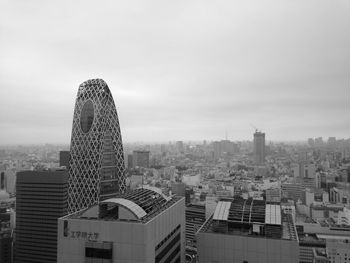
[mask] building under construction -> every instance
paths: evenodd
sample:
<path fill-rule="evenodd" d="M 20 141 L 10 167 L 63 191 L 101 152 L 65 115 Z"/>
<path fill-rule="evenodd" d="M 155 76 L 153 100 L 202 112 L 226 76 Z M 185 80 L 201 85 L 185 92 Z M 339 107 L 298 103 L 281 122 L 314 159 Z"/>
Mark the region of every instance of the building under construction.
<path fill-rule="evenodd" d="M 197 233 L 197 242 L 198 254 L 200 262 L 250 262 L 275 262 L 294 263 L 298 262 L 298 238 L 292 215 L 283 212 L 279 203 L 267 203 L 262 200 L 244 199 L 238 198 L 231 201 L 220 201 L 217 205 L 216 209 L 212 217 L 207 220 Z"/>

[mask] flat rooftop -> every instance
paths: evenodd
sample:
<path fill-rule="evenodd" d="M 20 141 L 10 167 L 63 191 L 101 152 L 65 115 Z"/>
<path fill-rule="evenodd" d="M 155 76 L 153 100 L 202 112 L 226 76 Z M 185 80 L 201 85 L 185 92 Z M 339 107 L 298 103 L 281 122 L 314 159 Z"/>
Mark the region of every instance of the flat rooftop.
<path fill-rule="evenodd" d="M 66 219 L 102 220 L 107 221 L 129 221 L 143 223 L 147 222 L 183 198 L 175 196 L 171 197 L 167 197 L 160 192 L 153 189 L 140 188 L 135 190 L 125 192 L 125 193 L 118 194 L 112 198 L 102 201 L 98 204 L 82 210 L 64 217 Z"/>
<path fill-rule="evenodd" d="M 198 232 L 207 233 L 215 233 L 233 235 L 239 235 L 259 237 L 292 240 L 298 240 L 296 229 L 293 220 L 292 215 L 283 212 L 280 204 L 274 203 L 273 205 L 262 200 L 258 200 L 237 198 L 232 201 L 219 201 L 212 217 L 207 220 L 199 230 Z"/>

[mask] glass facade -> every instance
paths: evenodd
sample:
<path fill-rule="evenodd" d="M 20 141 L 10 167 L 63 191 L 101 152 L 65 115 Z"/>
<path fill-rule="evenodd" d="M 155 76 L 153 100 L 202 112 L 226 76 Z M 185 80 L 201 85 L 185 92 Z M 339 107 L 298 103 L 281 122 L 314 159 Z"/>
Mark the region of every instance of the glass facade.
<path fill-rule="evenodd" d="M 79 88 L 76 100 L 74 112 L 70 151 L 68 205 L 68 212 L 72 213 L 95 204 L 116 194 L 125 190 L 125 168 L 122 141 L 117 111 L 114 103 L 112 95 L 106 83 L 100 79 L 93 79 L 82 83 Z"/>

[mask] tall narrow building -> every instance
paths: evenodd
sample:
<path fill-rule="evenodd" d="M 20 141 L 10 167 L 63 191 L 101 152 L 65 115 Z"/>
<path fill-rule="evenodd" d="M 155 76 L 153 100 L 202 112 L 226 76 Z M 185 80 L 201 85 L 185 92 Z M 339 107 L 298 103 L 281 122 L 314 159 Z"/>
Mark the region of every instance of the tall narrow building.
<path fill-rule="evenodd" d="M 261 131 L 256 131 L 254 134 L 254 162 L 256 165 L 260 165 L 264 164 L 265 160 L 265 133 L 259 132 Z"/>
<path fill-rule="evenodd" d="M 85 82 L 80 85 L 77 96 L 74 111 L 72 132 L 70 150 L 69 175 L 68 204 L 68 213 L 72 213 L 98 203 L 99 201 L 107 199 L 111 197 L 119 192 L 123 192 L 125 188 L 125 167 L 122 140 L 117 112 L 112 95 L 106 83 L 101 79 L 93 79 Z"/>
<path fill-rule="evenodd" d="M 15 231 L 16 235 L 15 250 L 15 263 L 57 263 L 57 219 L 67 214 L 67 202 L 68 174 L 64 169 L 63 171 L 22 171 L 17 173 L 16 194 L 16 227 Z"/>

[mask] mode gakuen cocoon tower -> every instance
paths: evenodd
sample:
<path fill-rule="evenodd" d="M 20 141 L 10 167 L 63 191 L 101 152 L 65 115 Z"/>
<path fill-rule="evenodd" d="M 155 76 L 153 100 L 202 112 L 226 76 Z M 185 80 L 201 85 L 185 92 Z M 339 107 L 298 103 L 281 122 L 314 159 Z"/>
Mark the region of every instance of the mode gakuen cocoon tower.
<path fill-rule="evenodd" d="M 68 206 L 68 212 L 69 214 L 91 206 L 116 194 L 125 190 L 125 167 L 122 141 L 119 122 L 117 112 L 112 95 L 105 81 L 101 79 L 92 79 L 80 84 L 75 104 L 70 150 L 69 173 Z"/>

